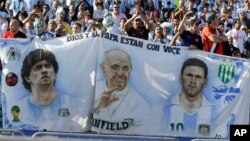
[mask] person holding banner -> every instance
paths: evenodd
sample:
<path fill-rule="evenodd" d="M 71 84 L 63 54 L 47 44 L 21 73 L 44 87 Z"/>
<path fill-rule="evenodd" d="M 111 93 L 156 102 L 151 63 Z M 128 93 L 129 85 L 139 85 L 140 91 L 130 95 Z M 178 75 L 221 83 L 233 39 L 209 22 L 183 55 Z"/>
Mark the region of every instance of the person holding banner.
<path fill-rule="evenodd" d="M 207 82 L 208 68 L 206 64 L 202 60 L 195 58 L 188 58 L 183 64 L 179 80 L 182 88 L 180 93 L 172 98 L 169 103 L 165 106 L 164 111 L 163 121 L 164 125 L 164 130 L 167 132 L 182 136 L 207 136 L 210 134 L 212 118 L 212 111 L 213 105 L 206 98 L 202 93 L 203 88 L 206 86 Z"/>
<path fill-rule="evenodd" d="M 103 132 L 107 132 L 132 133 L 138 133 L 140 132 L 145 133 L 147 130 L 144 125 L 146 125 L 145 121 L 149 114 L 149 107 L 144 98 L 128 84 L 128 82 L 132 69 L 130 56 L 124 51 L 119 49 L 111 49 L 104 53 L 103 61 L 100 65 L 100 69 L 105 76 L 107 81 L 101 81 L 97 82 L 95 97 L 94 114 L 94 121 L 92 125 L 96 128 L 103 129 L 103 126 L 99 126 L 98 122 L 106 122 L 103 124 L 107 130 Z M 112 128 L 108 126 L 113 124 L 117 124 L 121 126 L 116 126 Z"/>
<path fill-rule="evenodd" d="M 63 130 L 67 131 L 71 131 L 77 126 L 72 123 L 71 115 L 74 114 L 72 110 L 73 106 L 70 101 L 74 100 L 65 94 L 60 92 L 55 89 L 56 75 L 58 71 L 59 67 L 54 54 L 48 50 L 40 49 L 36 49 L 28 54 L 25 58 L 22 65 L 21 74 L 23 80 L 23 84 L 27 91 L 31 93 L 30 95 L 24 98 L 23 103 L 19 105 L 23 115 L 23 120 L 28 120 L 25 122 L 29 122 L 38 126 L 39 126 L 39 130 L 50 130 L 59 131 Z"/>

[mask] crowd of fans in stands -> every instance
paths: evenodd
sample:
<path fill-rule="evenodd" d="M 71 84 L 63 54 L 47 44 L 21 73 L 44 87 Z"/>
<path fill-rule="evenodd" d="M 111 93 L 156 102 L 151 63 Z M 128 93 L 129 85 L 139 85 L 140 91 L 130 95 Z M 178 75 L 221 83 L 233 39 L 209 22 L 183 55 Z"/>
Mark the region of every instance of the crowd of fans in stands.
<path fill-rule="evenodd" d="M 0 0 L 0 36 L 3 38 L 30 38 L 39 37 L 44 40 L 80 33 L 101 30 L 143 39 L 156 42 L 160 42 L 167 45 L 188 47 L 190 49 L 197 49 L 237 57 L 250 58 L 250 0 L 179 0 L 177 4 L 175 0 Z"/>

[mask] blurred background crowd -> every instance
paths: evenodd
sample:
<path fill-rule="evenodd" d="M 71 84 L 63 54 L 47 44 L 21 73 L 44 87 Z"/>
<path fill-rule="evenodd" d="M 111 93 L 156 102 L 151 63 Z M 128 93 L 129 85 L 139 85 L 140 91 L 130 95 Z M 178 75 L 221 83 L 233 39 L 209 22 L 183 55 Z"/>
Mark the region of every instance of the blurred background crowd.
<path fill-rule="evenodd" d="M 237 57 L 250 58 L 250 0 L 0 0 L 0 34 L 1 38 L 27 38 L 32 39 L 36 37 L 46 40 L 69 35 L 74 35 L 80 33 L 100 30 L 122 35 L 134 37 L 156 42 L 160 42 L 167 45 L 186 47 L 190 49 L 197 49 L 220 54 Z"/>

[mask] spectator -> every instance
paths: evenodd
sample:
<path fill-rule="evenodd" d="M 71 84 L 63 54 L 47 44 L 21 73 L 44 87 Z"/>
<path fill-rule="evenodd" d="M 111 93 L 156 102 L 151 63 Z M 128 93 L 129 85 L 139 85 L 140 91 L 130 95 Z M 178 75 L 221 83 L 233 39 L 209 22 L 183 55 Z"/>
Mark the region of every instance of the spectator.
<path fill-rule="evenodd" d="M 51 33 L 46 30 L 44 30 L 44 25 L 43 25 L 44 23 L 41 19 L 35 18 L 35 20 L 33 24 L 34 24 L 35 32 L 36 36 L 42 39 L 42 40 L 46 40 L 55 38 L 54 34 Z"/>
<path fill-rule="evenodd" d="M 245 53 L 247 56 L 247 58 L 250 58 L 250 33 L 248 33 L 248 35 L 244 44 L 244 46 L 246 53 Z M 244 29 L 247 30 L 247 27 L 244 25 L 242 25 L 241 29 L 244 30 Z"/>
<path fill-rule="evenodd" d="M 176 9 L 175 8 L 175 0 L 162 0 L 162 11 L 163 15 L 168 12 L 168 11 Z"/>
<path fill-rule="evenodd" d="M 244 0 L 244 10 L 246 11 L 246 15 L 249 20 L 250 18 L 250 1 L 248 0 Z"/>
<path fill-rule="evenodd" d="M 183 46 L 183 41 L 179 34 L 178 30 L 178 26 L 174 26 L 174 30 L 173 31 L 174 35 L 172 39 L 171 39 L 169 44 L 175 46 Z"/>
<path fill-rule="evenodd" d="M 94 6 L 93 19 L 101 19 L 102 20 L 106 11 L 108 11 L 104 8 L 104 4 L 103 0 L 96 0 L 96 3 L 95 1 Z"/>
<path fill-rule="evenodd" d="M 112 0 L 110 4 L 109 9 L 111 11 L 115 9 L 113 9 L 114 5 L 118 5 L 119 8 L 118 9 L 120 13 L 126 13 L 126 11 L 125 4 L 123 0 L 122 1 L 120 0 Z"/>
<path fill-rule="evenodd" d="M 7 20 L 9 20 L 10 17 L 9 12 L 5 7 L 4 3 L 5 5 L 5 1 L 2 1 L 0 4 L 1 4 L 0 7 L 0 16 L 1 16 Z"/>
<path fill-rule="evenodd" d="M 80 33 L 81 33 L 81 29 L 82 27 L 81 23 L 75 22 L 74 22 L 72 26 L 72 30 L 73 34 L 71 35 L 74 35 Z"/>
<path fill-rule="evenodd" d="M 69 17 L 67 17 L 70 24 L 72 21 L 76 21 L 77 19 L 77 13 L 75 11 L 75 6 L 72 2 L 72 4 L 70 4 L 68 14 L 66 15 Z"/>
<path fill-rule="evenodd" d="M 229 44 L 228 48 L 230 48 L 230 52 L 229 56 L 231 56 L 235 57 L 235 54 L 234 56 L 235 52 L 239 52 L 241 55 L 239 48 L 235 47 L 233 44 L 233 40 L 234 40 L 232 36 L 228 36 L 228 44 L 229 42 L 228 46 Z"/>
<path fill-rule="evenodd" d="M 200 20 L 194 19 L 190 19 L 189 22 L 189 26 L 187 30 L 185 29 L 184 28 L 184 23 L 186 20 L 186 18 L 192 16 L 193 12 L 189 12 L 185 14 L 182 21 L 181 22 L 178 28 L 178 30 L 179 34 L 183 41 L 184 45 L 185 46 L 186 46 L 190 49 L 198 49 L 203 50 L 203 48 L 202 39 L 200 35 L 198 35 L 199 29 L 199 25 L 201 22 Z"/>
<path fill-rule="evenodd" d="M 9 14 L 9 18 L 12 18 L 13 16 L 13 11 L 10 7 L 12 2 L 12 0 L 6 0 L 5 7 Z"/>
<path fill-rule="evenodd" d="M 62 28 L 62 31 L 65 32 L 66 36 L 68 34 L 72 35 L 72 31 L 69 26 L 67 22 L 64 21 L 65 16 L 65 12 L 63 8 L 61 7 L 59 7 L 56 12 L 56 18 L 57 24 L 57 28 Z"/>
<path fill-rule="evenodd" d="M 86 14 L 85 16 L 84 13 L 85 12 L 79 11 L 77 15 L 77 21 L 75 21 L 81 24 L 81 32 L 82 32 L 86 31 L 87 27 L 85 19 Z M 71 24 L 73 24 L 72 22 Z"/>
<path fill-rule="evenodd" d="M 48 4 L 44 4 L 42 10 L 43 15 L 45 18 L 46 14 L 50 11 L 50 8 Z"/>
<path fill-rule="evenodd" d="M 46 14 L 45 19 L 46 24 L 50 19 L 55 19 L 56 15 L 56 13 L 58 6 L 58 2 L 57 1 L 53 1 L 52 7 L 50 11 Z"/>
<path fill-rule="evenodd" d="M 25 11 L 18 11 L 17 15 L 14 17 L 20 21 L 20 27 L 23 28 L 25 23 L 24 24 L 24 20 L 28 17 L 28 13 Z"/>
<path fill-rule="evenodd" d="M 135 8 L 136 8 L 136 14 L 134 15 L 129 19 L 128 20 L 125 24 L 125 29 L 129 36 L 135 37 L 147 40 L 148 38 L 148 34 L 151 29 L 151 25 L 148 19 L 142 14 L 140 5 L 137 4 Z M 145 26 L 144 24 L 145 21 Z"/>
<path fill-rule="evenodd" d="M 163 40 L 166 44 L 170 44 L 170 43 L 173 38 L 174 34 L 173 29 L 175 29 L 176 26 L 172 26 L 174 25 L 170 23 L 166 23 L 166 22 L 160 25 L 162 27 L 163 31 Z"/>
<path fill-rule="evenodd" d="M 227 37 L 223 34 L 219 35 L 217 29 L 216 29 L 219 24 L 219 22 L 218 17 L 214 14 L 210 14 L 212 15 L 208 15 L 207 20 L 207 25 L 203 28 L 202 33 L 202 39 L 204 47 L 203 50 L 214 53 L 220 54 L 224 54 L 222 43 L 223 42 L 227 41 Z"/>
<path fill-rule="evenodd" d="M 120 22 L 120 26 L 119 27 L 122 33 L 122 35 L 126 35 L 127 37 L 127 32 L 125 30 L 125 24 L 127 20 L 128 19 L 122 18 L 121 18 Z"/>
<path fill-rule="evenodd" d="M 103 30 L 103 26 L 101 22 L 97 20 L 92 20 L 92 21 L 86 31 L 86 32 L 97 31 L 102 31 Z"/>
<path fill-rule="evenodd" d="M 154 29 L 153 38 L 149 40 L 156 42 L 165 43 L 163 37 L 163 31 L 161 27 L 159 26 L 158 26 Z"/>
<path fill-rule="evenodd" d="M 85 22 L 85 26 L 88 28 L 92 21 L 91 17 L 91 13 L 88 11 L 87 11 L 83 14 L 85 14 L 84 20 Z"/>
<path fill-rule="evenodd" d="M 230 15 L 231 15 L 231 14 L 230 10 L 229 10 L 225 8 L 224 7 L 221 11 L 220 21 L 223 22 L 224 26 L 225 33 L 226 32 L 227 32 L 232 29 L 233 20 Z"/>
<path fill-rule="evenodd" d="M 187 10 L 184 5 L 184 1 L 183 0 L 179 0 L 179 7 L 176 9 L 175 16 L 180 22 L 182 20 L 184 16 L 187 11 Z"/>
<path fill-rule="evenodd" d="M 56 36 L 56 32 L 57 24 L 55 20 L 54 19 L 50 19 L 52 20 L 49 20 L 48 25 L 48 29 L 47 27 L 48 32 L 52 33 L 54 36 L 55 38 Z"/>
<path fill-rule="evenodd" d="M 233 45 L 238 48 L 239 48 L 240 52 L 241 53 L 245 52 L 244 49 L 244 44 L 246 37 L 246 33 L 242 30 L 240 29 L 241 25 L 241 21 L 238 19 L 234 21 L 233 25 L 233 29 L 227 32 L 226 35 L 228 36 L 232 36 L 233 38 Z"/>
<path fill-rule="evenodd" d="M 21 32 L 20 29 L 20 21 L 19 21 L 16 19 L 11 19 L 10 24 L 10 30 L 9 30 L 5 32 L 4 31 L 3 38 L 27 38 L 25 34 L 26 33 Z"/>
<path fill-rule="evenodd" d="M 41 0 L 23 0 L 24 2 L 24 7 L 23 5 L 24 9 L 22 9 L 26 11 L 25 12 L 29 13 L 33 10 L 33 6 L 38 4 L 39 3 L 37 2 Z M 38 7 L 41 7 L 43 5 L 38 5 Z"/>
<path fill-rule="evenodd" d="M 2 37 L 4 32 L 7 30 L 8 26 L 8 22 L 5 18 L 0 15 L 0 37 Z"/>
<path fill-rule="evenodd" d="M 76 13 L 83 12 L 84 13 L 86 11 L 85 6 L 83 1 L 79 3 L 76 7 Z"/>
<path fill-rule="evenodd" d="M 23 30 L 27 37 L 28 38 L 30 39 L 34 37 L 35 35 L 35 31 L 33 23 L 34 19 L 29 19 L 25 24 Z"/>
<path fill-rule="evenodd" d="M 247 18 L 246 13 L 244 10 L 240 10 L 238 13 L 238 16 L 240 20 L 242 25 L 246 25 L 249 30 L 250 28 L 250 19 Z"/>
<path fill-rule="evenodd" d="M 119 4 L 114 4 L 112 8 L 113 8 L 112 13 L 113 20 L 115 24 L 119 27 L 120 25 L 120 20 L 123 18 L 127 20 L 127 16 L 123 13 L 122 14 L 119 10 Z"/>
<path fill-rule="evenodd" d="M 24 11 L 25 10 L 24 7 L 24 0 L 7 0 L 7 7 L 12 10 L 13 14 L 13 16 L 17 16 L 15 15 L 19 12 L 17 11 Z M 10 7 L 9 5 L 10 3 Z"/>
<path fill-rule="evenodd" d="M 103 26 L 105 27 L 107 32 L 115 33 L 118 34 L 122 34 L 122 33 L 118 26 L 115 24 L 114 23 L 112 15 L 110 12 L 106 12 L 108 13 L 105 13 L 104 18 L 102 22 Z"/>

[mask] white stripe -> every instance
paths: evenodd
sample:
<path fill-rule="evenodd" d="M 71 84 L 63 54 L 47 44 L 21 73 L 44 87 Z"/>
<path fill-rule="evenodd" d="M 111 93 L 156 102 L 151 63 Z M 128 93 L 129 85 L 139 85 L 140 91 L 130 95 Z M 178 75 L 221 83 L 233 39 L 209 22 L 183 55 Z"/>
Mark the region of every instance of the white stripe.
<path fill-rule="evenodd" d="M 182 107 L 174 105 L 174 107 L 173 105 L 170 109 L 170 124 L 173 123 L 174 123 L 174 131 L 178 131 L 176 129 L 176 124 L 181 123 L 183 123 L 184 116 L 184 112 L 182 108 Z M 179 132 L 181 132 L 180 130 Z"/>
<path fill-rule="evenodd" d="M 196 128 L 195 130 L 198 135 L 199 128 L 199 124 L 208 124 L 210 127 L 211 121 L 211 115 L 212 107 L 210 106 L 204 106 L 206 107 L 201 107 L 201 109 L 199 109 L 198 114 Z"/>

